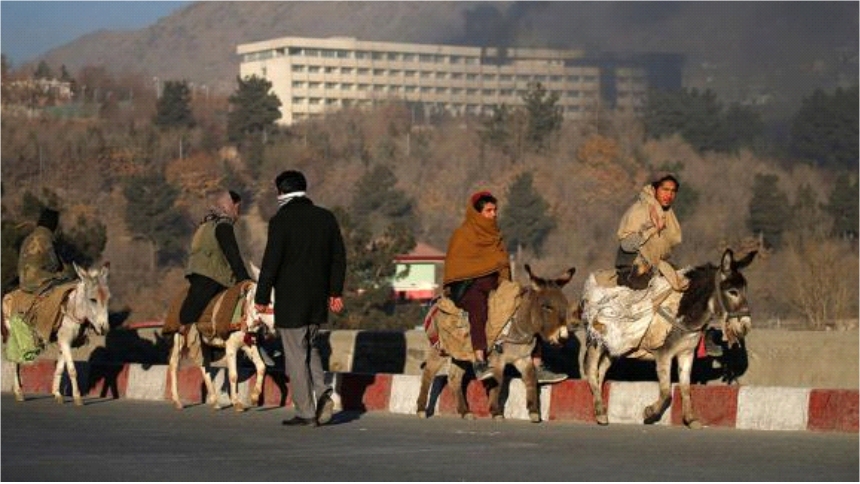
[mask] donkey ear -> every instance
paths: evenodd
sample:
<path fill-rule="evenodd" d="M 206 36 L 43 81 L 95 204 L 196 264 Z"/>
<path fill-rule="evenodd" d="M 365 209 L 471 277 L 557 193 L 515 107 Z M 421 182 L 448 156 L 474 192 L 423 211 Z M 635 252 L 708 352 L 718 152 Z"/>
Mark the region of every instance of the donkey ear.
<path fill-rule="evenodd" d="M 754 250 L 748 254 L 740 260 L 733 263 L 733 267 L 736 271 L 744 268 L 748 266 L 753 260 L 757 254 L 758 250 Z"/>
<path fill-rule="evenodd" d="M 571 267 L 561 276 L 554 281 L 558 287 L 562 287 L 566 285 L 572 278 L 576 271 L 576 267 Z"/>
<path fill-rule="evenodd" d="M 105 262 L 100 270 L 99 275 L 99 276 L 102 280 L 106 280 L 107 277 L 109 273 L 110 266 L 110 262 Z"/>
<path fill-rule="evenodd" d="M 733 267 L 734 261 L 733 251 L 730 249 L 726 249 L 722 255 L 721 264 L 721 270 L 723 273 L 727 273 L 731 272 Z"/>
<path fill-rule="evenodd" d="M 87 271 L 78 266 L 76 262 L 72 262 L 73 267 L 78 276 L 79 279 L 84 279 L 88 276 Z"/>

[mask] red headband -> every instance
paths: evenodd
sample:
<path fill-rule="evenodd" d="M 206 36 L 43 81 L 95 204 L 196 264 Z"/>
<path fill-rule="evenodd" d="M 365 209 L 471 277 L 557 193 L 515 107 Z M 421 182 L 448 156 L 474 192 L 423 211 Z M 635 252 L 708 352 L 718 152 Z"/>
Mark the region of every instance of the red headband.
<path fill-rule="evenodd" d="M 471 204 L 474 206 L 480 198 L 487 196 L 493 197 L 492 196 L 491 192 L 487 191 L 480 191 L 475 193 L 474 193 L 471 198 Z"/>

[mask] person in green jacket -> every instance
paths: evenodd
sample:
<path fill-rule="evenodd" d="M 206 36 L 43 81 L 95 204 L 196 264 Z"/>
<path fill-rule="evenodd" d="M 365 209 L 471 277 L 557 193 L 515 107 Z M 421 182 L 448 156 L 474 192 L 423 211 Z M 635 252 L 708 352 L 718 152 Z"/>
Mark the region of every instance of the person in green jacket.
<path fill-rule="evenodd" d="M 19 287 L 25 292 L 32 294 L 43 294 L 53 287 L 74 278 L 65 267 L 57 253 L 55 245 L 55 235 L 59 222 L 59 212 L 50 208 L 44 208 L 41 212 L 36 228 L 23 241 L 19 252 L 18 265 Z"/>

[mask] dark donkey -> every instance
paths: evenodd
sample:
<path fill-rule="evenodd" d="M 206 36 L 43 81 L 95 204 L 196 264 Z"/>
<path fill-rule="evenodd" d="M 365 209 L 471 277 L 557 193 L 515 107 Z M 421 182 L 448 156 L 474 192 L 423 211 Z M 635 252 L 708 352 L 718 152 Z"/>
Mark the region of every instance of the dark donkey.
<path fill-rule="evenodd" d="M 723 331 L 730 347 L 742 340 L 751 327 L 751 318 L 746 296 L 746 281 L 739 270 L 750 264 L 757 252 L 753 251 L 741 260 L 735 262 L 732 250 L 725 250 L 719 267 L 709 263 L 695 268 L 685 275 L 690 281 L 690 286 L 681 299 L 676 320 L 662 345 L 658 349 L 649 350 L 640 359 L 655 360 L 660 392 L 658 400 L 645 408 L 643 414 L 644 422 L 649 424 L 658 421 L 671 402 L 671 390 L 670 371 L 673 358 L 678 361 L 678 374 L 684 422 L 689 428 L 701 428 L 701 424 L 693 411 L 690 395 L 690 377 L 696 346 L 706 325 L 714 318 L 721 322 Z M 599 342 L 589 337 L 585 356 L 584 369 L 592 392 L 596 421 L 603 426 L 609 423 L 601 392 L 605 375 L 612 361 L 605 347 Z M 600 323 L 597 321 L 589 321 L 588 326 Z"/>
<path fill-rule="evenodd" d="M 575 273 L 575 268 L 570 268 L 557 279 L 545 279 L 533 275 L 529 265 L 524 265 L 532 284 L 522 292 L 520 305 L 511 319 L 511 326 L 506 335 L 502 337 L 501 352 L 491 351 L 487 357 L 496 382 L 502 382 L 506 365 L 512 364 L 520 372 L 526 391 L 526 402 L 530 420 L 536 423 L 541 421 L 535 370 L 531 355 L 539 336 L 544 341 L 553 345 L 560 345 L 568 337 L 568 301 L 562 290 Z M 433 379 L 446 362 L 450 362 L 448 376 L 448 381 L 456 400 L 458 413 L 464 418 L 474 418 L 464 394 L 463 381 L 466 363 L 441 354 L 432 346 L 428 351 L 422 375 L 421 386 L 417 401 L 417 415 L 425 418 L 429 390 Z M 492 384 L 489 392 L 490 412 L 494 419 L 504 419 L 504 413 L 500 403 L 501 383 Z"/>

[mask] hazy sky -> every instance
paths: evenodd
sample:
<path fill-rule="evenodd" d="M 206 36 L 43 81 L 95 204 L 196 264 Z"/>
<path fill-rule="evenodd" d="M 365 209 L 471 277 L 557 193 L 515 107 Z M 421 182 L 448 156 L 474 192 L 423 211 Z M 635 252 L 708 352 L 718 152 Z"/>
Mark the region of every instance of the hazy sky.
<path fill-rule="evenodd" d="M 153 24 L 159 19 L 193 2 L 183 1 L 15 1 L 2 0 L 0 4 L 0 49 L 14 66 L 33 59 L 51 49 L 66 44 L 81 36 L 101 29 L 112 30 L 135 30 Z"/>

